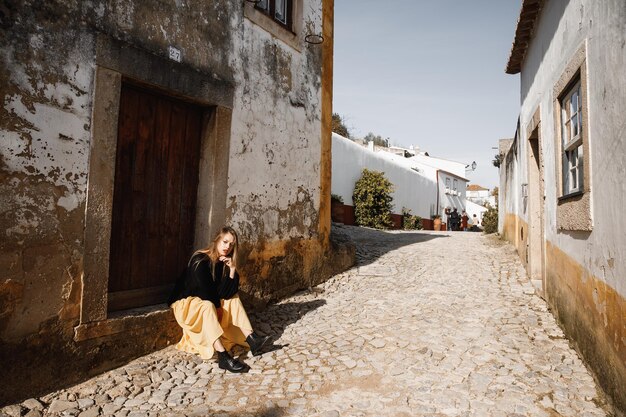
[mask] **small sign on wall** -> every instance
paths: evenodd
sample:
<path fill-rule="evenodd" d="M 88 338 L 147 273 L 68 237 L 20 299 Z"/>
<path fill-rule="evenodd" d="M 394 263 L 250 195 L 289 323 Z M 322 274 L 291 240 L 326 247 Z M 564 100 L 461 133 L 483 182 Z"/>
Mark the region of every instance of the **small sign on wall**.
<path fill-rule="evenodd" d="M 181 61 L 181 51 L 178 49 L 172 46 L 169 46 L 168 48 L 169 54 L 169 58 L 175 61 L 180 63 Z"/>

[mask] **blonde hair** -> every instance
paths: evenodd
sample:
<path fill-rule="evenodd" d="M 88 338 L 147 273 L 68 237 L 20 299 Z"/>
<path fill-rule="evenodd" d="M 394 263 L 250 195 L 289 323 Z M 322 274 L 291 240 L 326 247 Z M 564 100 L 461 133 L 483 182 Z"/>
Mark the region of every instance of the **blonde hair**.
<path fill-rule="evenodd" d="M 231 234 L 234 239 L 233 246 L 230 253 L 231 263 L 235 269 L 238 265 L 237 261 L 238 259 L 238 236 L 236 231 L 232 227 L 228 226 L 223 226 L 215 236 L 215 237 L 209 246 L 203 249 L 196 251 L 196 253 L 201 253 L 205 254 L 210 258 L 212 265 L 213 272 L 213 276 L 215 276 L 215 266 L 219 259 L 219 254 L 217 248 L 218 242 L 227 234 Z"/>

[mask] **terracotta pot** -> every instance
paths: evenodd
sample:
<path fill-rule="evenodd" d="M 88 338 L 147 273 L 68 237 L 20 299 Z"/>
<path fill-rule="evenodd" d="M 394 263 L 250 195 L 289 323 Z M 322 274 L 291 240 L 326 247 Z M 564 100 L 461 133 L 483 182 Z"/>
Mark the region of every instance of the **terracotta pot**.
<path fill-rule="evenodd" d="M 441 230 L 441 223 L 442 223 L 440 218 L 435 218 L 433 222 L 435 232 Z"/>

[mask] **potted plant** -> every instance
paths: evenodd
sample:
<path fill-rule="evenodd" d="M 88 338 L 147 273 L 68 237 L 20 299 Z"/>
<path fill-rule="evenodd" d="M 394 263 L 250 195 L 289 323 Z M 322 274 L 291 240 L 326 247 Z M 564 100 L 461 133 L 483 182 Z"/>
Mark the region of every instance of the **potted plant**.
<path fill-rule="evenodd" d="M 335 194 L 331 194 L 331 220 L 334 222 L 344 223 L 344 207 L 343 200 L 341 196 Z"/>
<path fill-rule="evenodd" d="M 435 214 L 430 217 L 433 219 L 433 226 L 435 231 L 440 231 L 441 229 L 441 216 L 437 214 Z"/>

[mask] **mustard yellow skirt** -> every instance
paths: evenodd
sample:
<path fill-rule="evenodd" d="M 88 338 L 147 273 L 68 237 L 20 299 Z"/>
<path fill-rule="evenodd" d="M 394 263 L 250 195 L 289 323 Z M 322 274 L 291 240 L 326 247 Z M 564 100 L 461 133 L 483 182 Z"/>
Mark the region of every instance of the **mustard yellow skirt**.
<path fill-rule="evenodd" d="M 183 331 L 183 335 L 180 341 L 176 346 L 178 350 L 199 355 L 204 359 L 210 359 L 214 353 L 213 344 L 219 337 L 226 350 L 230 350 L 235 344 L 248 347 L 241 329 L 252 330 L 252 327 L 239 297 L 235 295 L 232 299 L 220 300 L 223 311 L 221 321 L 218 321 L 217 311 L 213 303 L 196 297 L 189 297 L 179 300 L 171 305 L 176 319 Z"/>

